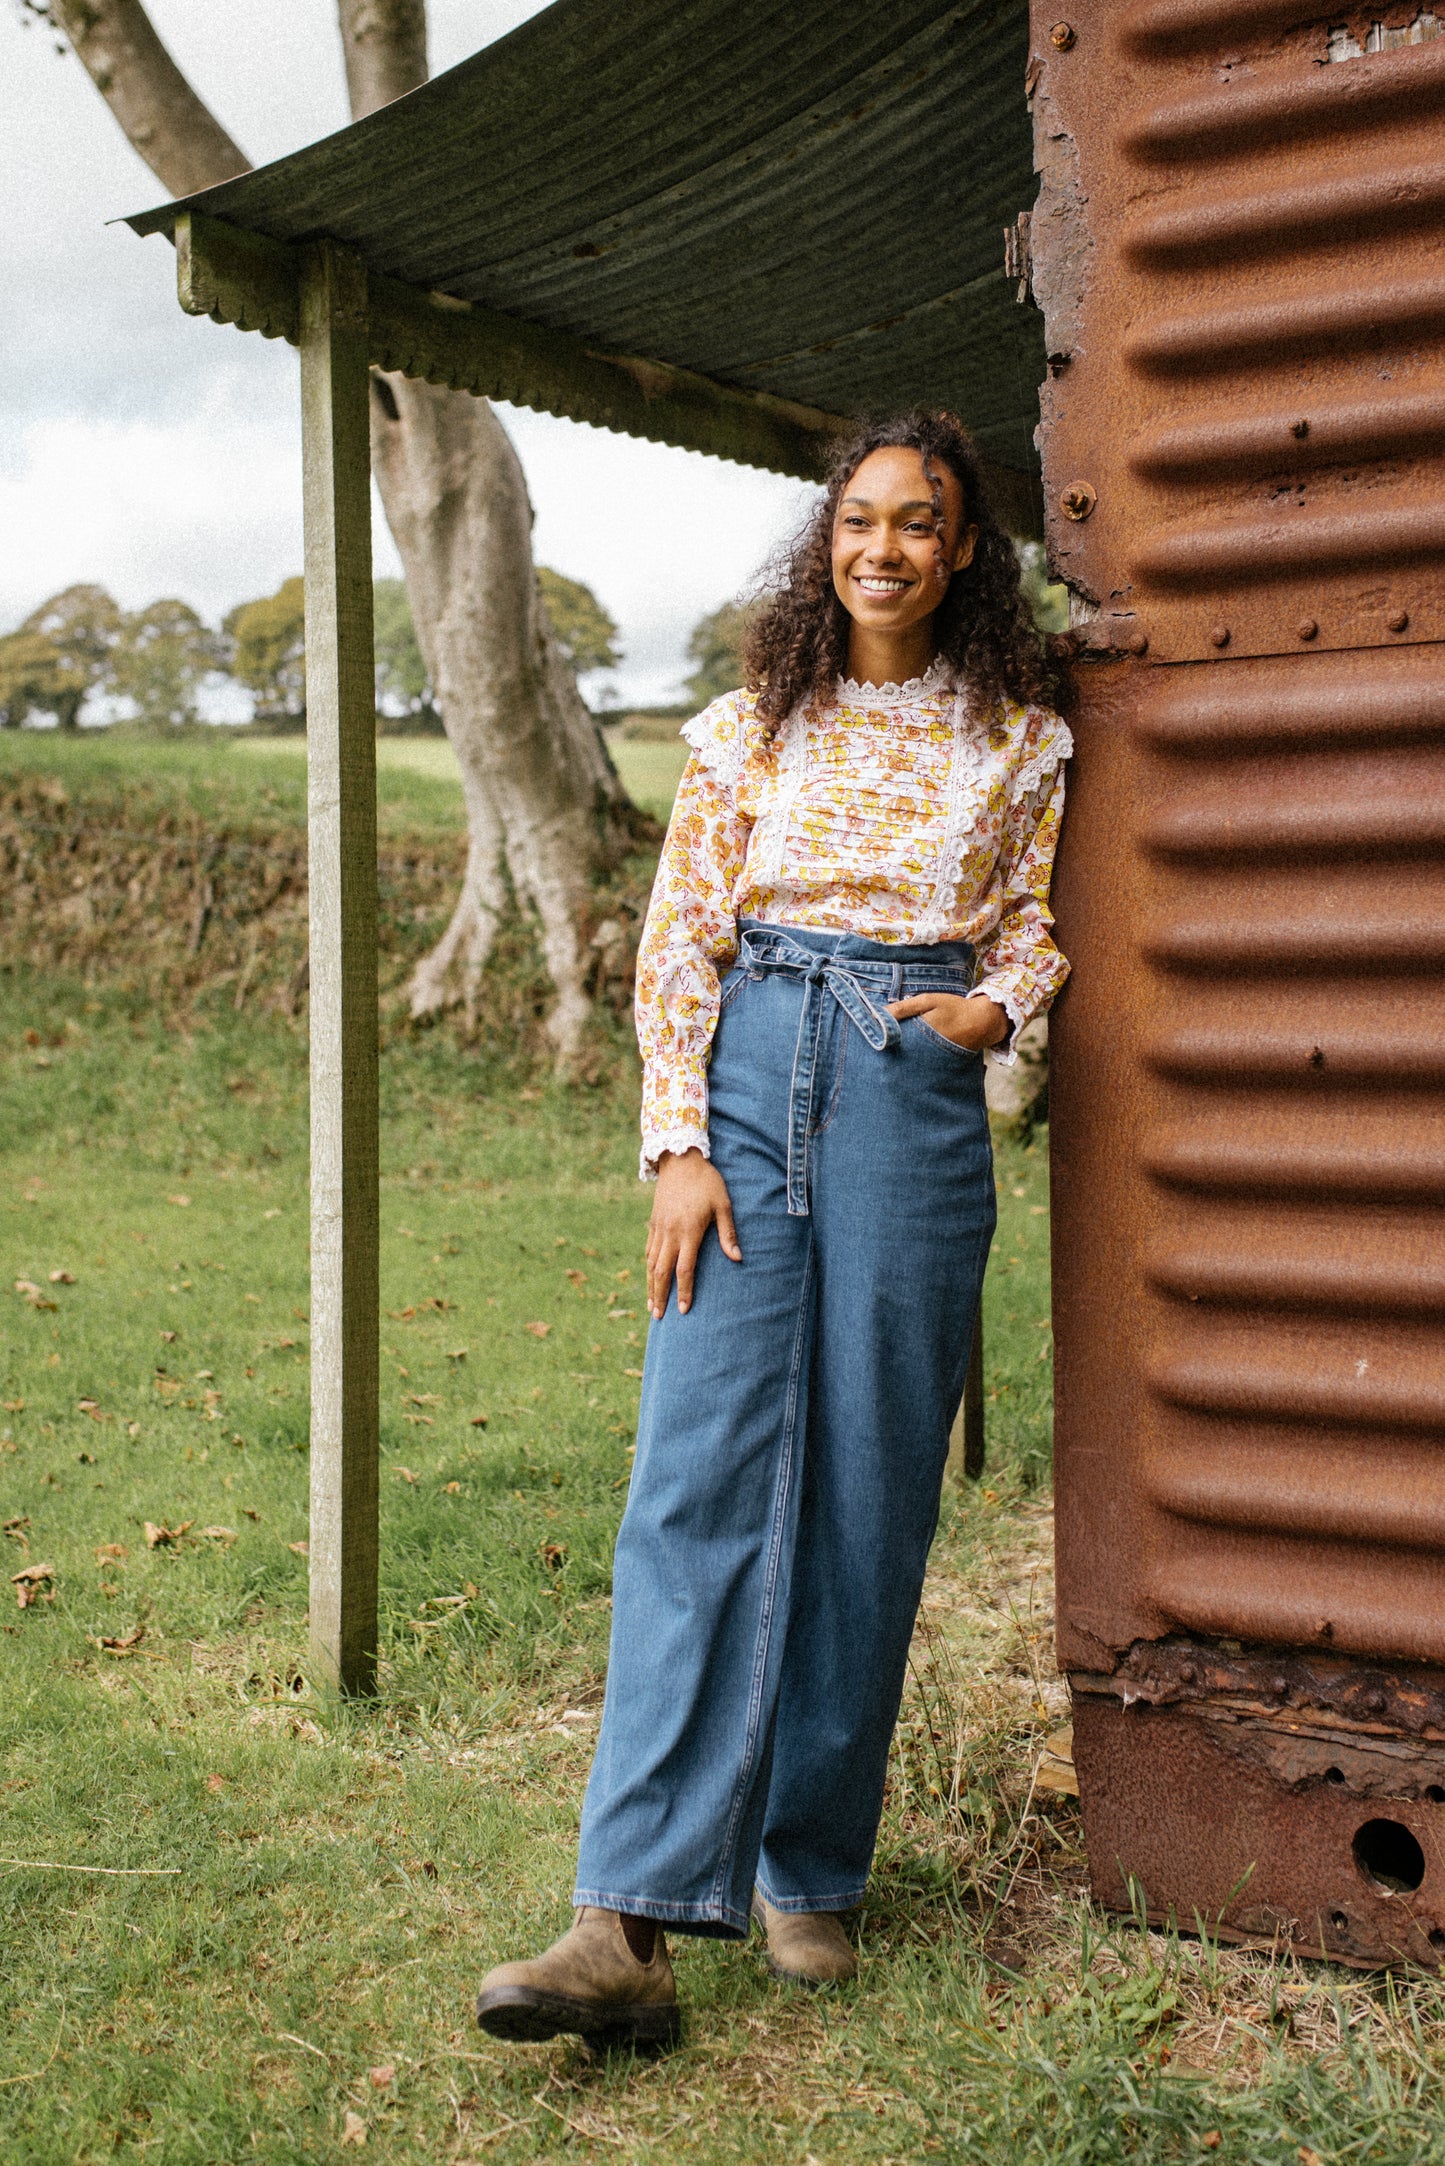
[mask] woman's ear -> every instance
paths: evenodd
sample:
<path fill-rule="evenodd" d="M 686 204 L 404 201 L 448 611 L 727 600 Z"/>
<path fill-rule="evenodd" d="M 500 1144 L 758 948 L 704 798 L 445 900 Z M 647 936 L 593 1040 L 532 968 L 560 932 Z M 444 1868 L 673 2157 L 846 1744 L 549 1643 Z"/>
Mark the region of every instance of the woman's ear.
<path fill-rule="evenodd" d="M 956 551 L 952 570 L 956 572 L 968 567 L 973 559 L 980 531 L 978 525 L 970 525 L 963 532 Z"/>

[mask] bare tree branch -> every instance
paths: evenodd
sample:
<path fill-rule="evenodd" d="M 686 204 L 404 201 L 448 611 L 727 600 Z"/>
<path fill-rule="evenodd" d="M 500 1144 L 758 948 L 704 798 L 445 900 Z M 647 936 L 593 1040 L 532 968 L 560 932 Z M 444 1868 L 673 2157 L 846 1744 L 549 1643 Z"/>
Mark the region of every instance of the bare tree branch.
<path fill-rule="evenodd" d="M 189 85 L 153 27 L 140 0 L 53 0 L 50 19 L 62 30 L 111 109 L 128 140 L 173 197 L 188 195 L 249 170 L 251 164 Z"/>
<path fill-rule="evenodd" d="M 356 120 L 423 84 L 428 78 L 427 33 L 425 0 L 337 0 L 350 109 Z"/>

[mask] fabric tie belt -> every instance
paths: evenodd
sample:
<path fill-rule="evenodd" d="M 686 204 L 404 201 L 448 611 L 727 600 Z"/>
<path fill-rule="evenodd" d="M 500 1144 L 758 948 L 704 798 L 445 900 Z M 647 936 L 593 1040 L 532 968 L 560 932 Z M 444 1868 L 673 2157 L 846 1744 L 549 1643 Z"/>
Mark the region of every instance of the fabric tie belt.
<path fill-rule="evenodd" d="M 901 1046 L 901 1026 L 886 1004 L 924 991 L 968 992 L 972 971 L 965 965 L 903 963 L 845 958 L 794 942 L 783 933 L 749 928 L 742 933 L 737 964 L 755 978 L 774 973 L 800 981 L 805 989 L 792 1070 L 787 1163 L 787 1208 L 789 1215 L 808 1216 L 808 1153 L 814 1126 L 814 1107 L 825 1006 L 823 996 L 829 994 L 874 1052 L 894 1050 Z"/>

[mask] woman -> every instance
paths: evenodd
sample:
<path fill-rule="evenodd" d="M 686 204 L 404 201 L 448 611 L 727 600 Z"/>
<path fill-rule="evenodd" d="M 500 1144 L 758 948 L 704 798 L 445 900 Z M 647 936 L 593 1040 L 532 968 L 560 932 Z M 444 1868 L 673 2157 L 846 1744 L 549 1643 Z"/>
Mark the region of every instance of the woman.
<path fill-rule="evenodd" d="M 1048 704 L 1055 684 L 1020 594 L 1015 551 L 987 510 L 970 441 L 950 415 L 872 426 L 847 448 L 749 643 L 749 689 L 716 701 L 683 732 L 690 746 L 639 953 L 637 1012 L 643 1059 L 643 1170 L 658 1180 L 646 1255 L 650 1330 L 631 1490 L 616 1552 L 612 1641 L 604 1719 L 583 1813 L 574 1927 L 539 1959 L 494 1969 L 478 1996 L 481 2026 L 502 2038 L 667 2041 L 679 2024 L 663 1928 L 740 1940 L 758 1920 L 776 1973 L 815 1986 L 850 1978 L 855 1958 L 840 1917 L 862 1899 L 877 1833 L 886 1765 L 996 1211 L 981 1054 L 1010 1060 L 1012 1034 L 1047 1006 L 1067 973 L 1046 905 L 1070 736 Z"/>

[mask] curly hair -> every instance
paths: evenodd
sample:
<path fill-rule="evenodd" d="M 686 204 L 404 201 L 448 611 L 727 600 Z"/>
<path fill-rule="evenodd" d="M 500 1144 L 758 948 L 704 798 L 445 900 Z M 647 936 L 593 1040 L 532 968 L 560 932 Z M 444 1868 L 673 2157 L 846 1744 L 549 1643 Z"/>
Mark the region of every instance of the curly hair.
<path fill-rule="evenodd" d="M 757 696 L 757 712 L 775 730 L 800 703 L 831 698 L 848 660 L 850 619 L 832 584 L 832 543 L 838 505 L 848 482 L 864 459 L 877 449 L 899 447 L 918 451 L 933 489 L 935 516 L 942 515 L 941 467 L 950 470 L 962 488 L 966 521 L 979 529 L 970 565 L 954 573 L 934 619 L 935 651 L 951 668 L 955 680 L 990 708 L 1002 698 L 1060 709 L 1067 697 L 1067 679 L 1038 632 L 1020 588 L 1020 566 L 1013 544 L 989 508 L 978 454 L 959 419 L 944 412 L 917 412 L 866 424 L 839 448 L 818 506 L 767 582 L 772 588 L 750 626 L 745 652 L 747 688 Z"/>

